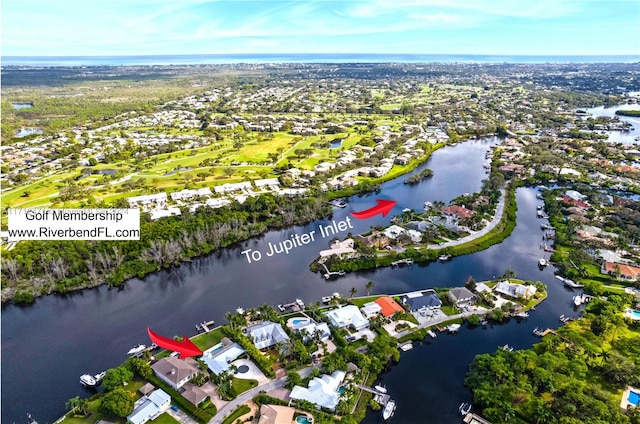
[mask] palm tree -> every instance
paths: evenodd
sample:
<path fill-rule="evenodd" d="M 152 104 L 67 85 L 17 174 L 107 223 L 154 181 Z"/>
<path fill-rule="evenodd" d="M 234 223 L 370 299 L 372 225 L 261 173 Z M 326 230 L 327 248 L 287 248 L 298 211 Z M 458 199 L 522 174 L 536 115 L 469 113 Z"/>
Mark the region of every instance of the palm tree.
<path fill-rule="evenodd" d="M 357 292 L 357 289 L 354 287 L 353 286 L 350 290 L 350 297 L 353 298 Z"/>
<path fill-rule="evenodd" d="M 371 279 L 365 286 L 367 291 L 367 296 L 369 296 L 372 289 L 374 288 L 375 284 Z"/>

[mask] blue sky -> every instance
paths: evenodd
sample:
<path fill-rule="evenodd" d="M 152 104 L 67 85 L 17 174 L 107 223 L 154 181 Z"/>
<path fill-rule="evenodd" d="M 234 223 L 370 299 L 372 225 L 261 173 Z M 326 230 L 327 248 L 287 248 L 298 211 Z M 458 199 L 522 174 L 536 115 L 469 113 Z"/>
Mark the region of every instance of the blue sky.
<path fill-rule="evenodd" d="M 2 55 L 107 55 L 272 53 L 404 53 L 427 54 L 580 55 L 640 55 L 640 0 L 305 0 L 289 1 L 267 0 L 254 1 L 246 0 L 2 0 Z"/>

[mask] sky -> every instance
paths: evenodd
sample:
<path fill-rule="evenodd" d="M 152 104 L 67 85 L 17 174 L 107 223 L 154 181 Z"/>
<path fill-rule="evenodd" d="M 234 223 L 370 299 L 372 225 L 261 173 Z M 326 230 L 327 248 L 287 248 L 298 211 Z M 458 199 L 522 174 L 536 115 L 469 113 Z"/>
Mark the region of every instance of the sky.
<path fill-rule="evenodd" d="M 640 0 L 298 0 L 292 1 L 262 0 L 3 0 L 1 12 L 1 56 L 80 56 L 271 53 L 381 53 L 511 55 L 640 55 Z"/>

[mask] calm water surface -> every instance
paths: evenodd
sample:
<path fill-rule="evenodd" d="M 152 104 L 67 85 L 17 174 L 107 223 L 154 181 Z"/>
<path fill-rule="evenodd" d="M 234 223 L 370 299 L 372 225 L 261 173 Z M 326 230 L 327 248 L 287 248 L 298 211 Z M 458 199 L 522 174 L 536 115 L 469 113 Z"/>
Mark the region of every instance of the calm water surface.
<path fill-rule="evenodd" d="M 240 252 L 248 248 L 266 251 L 268 242 L 276 243 L 296 234 L 307 233 L 333 221 L 343 220 L 350 212 L 372 207 L 378 197 L 399 201 L 392 213 L 398 213 L 404 208 L 422 209 L 425 201 L 441 200 L 447 202 L 463 193 L 478 191 L 485 175 L 482 166 L 485 152 L 499 140 L 490 139 L 464 143 L 438 150 L 416 173 L 427 167 L 434 170 L 434 177 L 415 185 L 403 185 L 404 176 L 383 184 L 380 193 L 353 197 L 345 209 L 336 209 L 332 218 L 266 234 L 176 269 L 157 273 L 140 280 L 132 280 L 119 290 L 103 287 L 65 296 L 47 296 L 26 307 L 5 304 L 2 309 L 2 422 L 24 423 L 28 411 L 41 423 L 52 422 L 64 413 L 64 404 L 70 397 L 91 395 L 77 380 L 84 373 L 95 373 L 122 363 L 131 347 L 139 343 L 147 343 L 146 326 L 166 336 L 195 334 L 195 324 L 206 319 L 224 320 L 225 313 L 239 306 L 252 307 L 265 303 L 276 304 L 300 298 L 306 301 L 318 301 L 320 297 L 338 291 L 346 295 L 353 286 L 362 294 L 366 293 L 365 285 L 370 279 L 375 282 L 374 293 L 392 293 L 424 288 L 462 285 L 470 274 L 478 281 L 502 274 L 506 268 L 514 269 L 521 278 L 540 280 L 550 285 L 549 298 L 523 323 L 512 322 L 489 329 L 462 330 L 457 336 L 441 335 L 431 343 L 402 354 L 402 361 L 381 377 L 399 406 L 393 422 L 416 422 L 445 423 L 456 422 L 458 404 L 472 398 L 461 382 L 474 354 L 492 351 L 499 345 L 507 343 L 518 348 L 528 347 L 537 340 L 530 334 L 533 327 L 558 327 L 558 315 L 571 313 L 571 296 L 552 275 L 552 269 L 537 270 L 541 232 L 535 214 L 537 201 L 534 189 L 519 189 L 518 194 L 518 224 L 512 235 L 504 242 L 485 251 L 441 263 L 398 269 L 382 269 L 351 274 L 331 282 L 309 271 L 308 266 L 328 244 L 328 237 L 298 248 L 285 255 L 275 256 L 250 265 Z M 367 231 L 371 225 L 389 224 L 390 216 L 354 221 L 353 233 Z M 381 421 L 380 413 L 372 413 L 366 418 L 368 423 Z"/>

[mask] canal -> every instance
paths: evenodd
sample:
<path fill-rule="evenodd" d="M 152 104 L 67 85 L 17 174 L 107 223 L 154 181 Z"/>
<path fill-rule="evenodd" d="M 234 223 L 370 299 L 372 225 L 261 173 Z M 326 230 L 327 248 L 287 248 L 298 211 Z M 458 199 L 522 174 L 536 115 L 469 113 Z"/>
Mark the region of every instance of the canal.
<path fill-rule="evenodd" d="M 537 339 L 530 333 L 534 327 L 557 327 L 559 314 L 572 314 L 571 295 L 553 276 L 553 269 L 539 270 L 540 221 L 535 218 L 537 201 L 534 188 L 517 190 L 518 224 L 511 236 L 502 243 L 484 251 L 454 259 L 449 262 L 402 268 L 364 271 L 329 281 L 309 271 L 309 265 L 328 244 L 328 238 L 298 247 L 287 255 L 279 255 L 250 264 L 240 252 L 248 248 L 264 250 L 269 242 L 275 244 L 293 235 L 307 233 L 333 221 L 343 220 L 351 212 L 372 207 L 378 198 L 396 200 L 398 204 L 389 216 L 353 221 L 354 233 L 367 231 L 372 225 L 385 224 L 404 208 L 422 209 L 425 201 L 449 201 L 463 193 L 478 191 L 484 177 L 485 152 L 499 140 L 491 138 L 471 141 L 438 150 L 414 174 L 427 167 L 434 171 L 433 177 L 415 185 L 403 185 L 406 175 L 383 184 L 379 193 L 351 197 L 345 209 L 336 208 L 331 218 L 265 234 L 177 268 L 127 282 L 122 289 L 97 288 L 67 295 L 41 297 L 31 306 L 4 305 L 2 309 L 2 422 L 24 423 L 29 412 L 42 424 L 52 422 L 65 412 L 64 403 L 73 396 L 90 396 L 91 392 L 81 386 L 78 379 L 84 373 L 95 373 L 122 363 L 128 350 L 139 343 L 147 343 L 146 326 L 166 336 L 195 334 L 195 323 L 211 319 L 222 322 L 226 313 L 236 308 L 288 302 L 298 298 L 313 302 L 336 291 L 346 295 L 353 286 L 363 296 L 367 281 L 374 280 L 373 293 L 392 293 L 432 287 L 460 286 L 470 274 L 478 281 L 500 275 L 508 268 L 516 271 L 518 277 L 549 284 L 549 296 L 528 319 L 520 323 L 513 321 L 487 329 L 462 329 L 457 336 L 444 335 L 402 354 L 402 361 L 381 377 L 398 405 L 394 422 L 454 423 L 459 403 L 471 400 L 471 394 L 463 386 L 464 373 L 475 354 L 493 351 L 505 342 L 516 348 L 529 348 Z M 368 414 L 367 423 L 380 422 L 380 412 Z"/>

